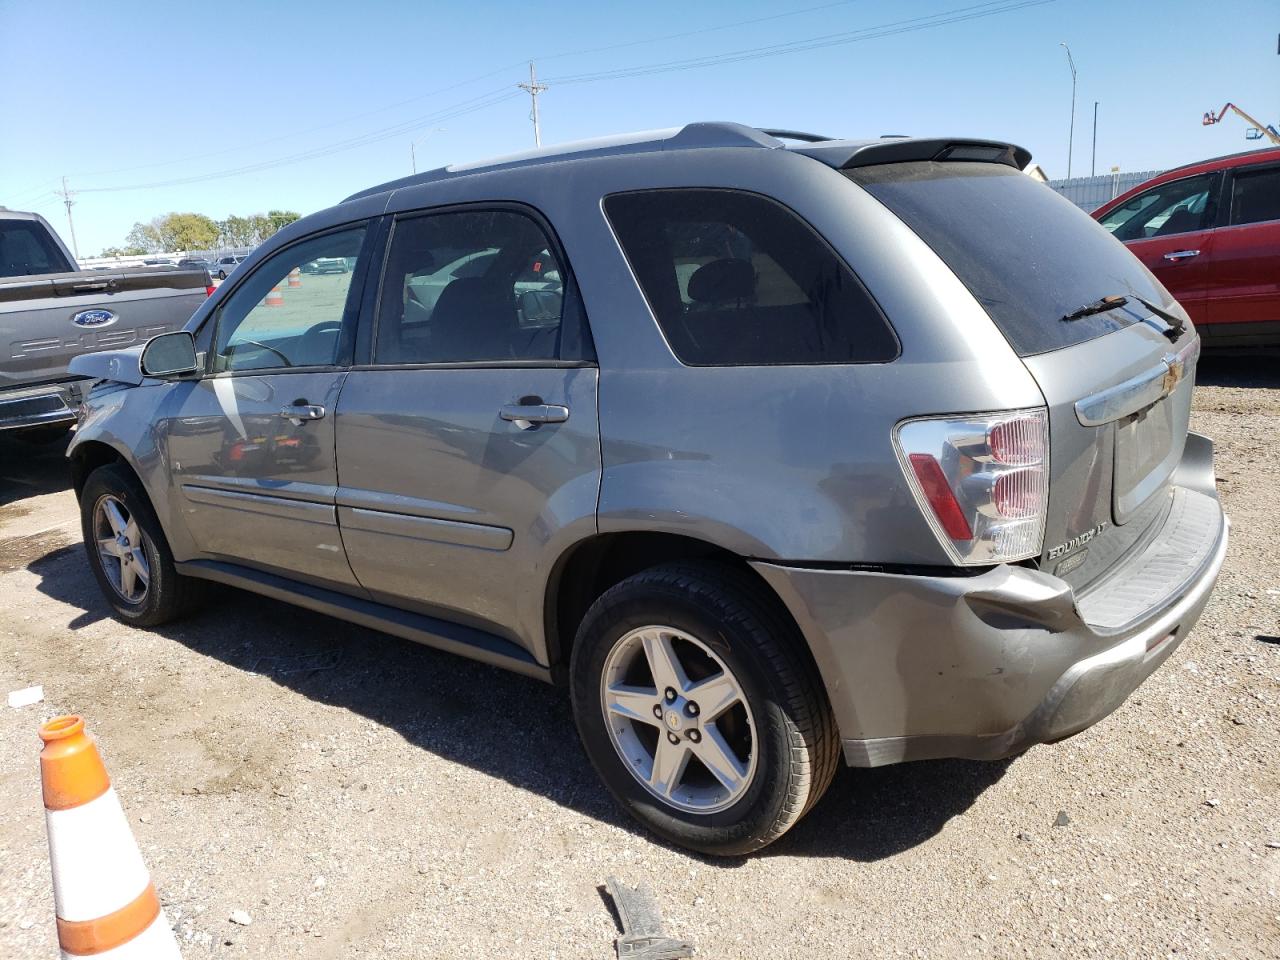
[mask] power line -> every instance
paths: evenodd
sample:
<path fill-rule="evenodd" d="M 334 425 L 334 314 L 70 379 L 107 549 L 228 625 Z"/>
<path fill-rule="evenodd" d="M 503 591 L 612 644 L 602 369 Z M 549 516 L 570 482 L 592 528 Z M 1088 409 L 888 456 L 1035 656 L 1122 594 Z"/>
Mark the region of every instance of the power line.
<path fill-rule="evenodd" d="M 81 188 L 81 193 L 104 193 L 177 186 L 257 172 L 310 159 L 314 159 L 378 142 L 410 132 L 425 124 L 452 119 L 520 97 L 519 93 L 504 88 L 462 103 L 441 111 L 342 141 L 295 154 L 215 172 L 150 182 L 107 187 Z"/>
<path fill-rule="evenodd" d="M 551 78 L 546 82 L 557 85 L 568 85 L 629 78 L 715 66 L 820 49 L 887 37 L 1011 12 L 1024 8 L 1048 4 L 1056 0 L 994 0 L 989 2 L 841 33 L 821 35 L 805 39 L 680 60 L 662 62 L 591 73 Z"/>
<path fill-rule="evenodd" d="M 537 96 L 551 84 L 568 85 L 614 80 L 723 65 L 859 42 L 993 16 L 1050 3 L 1055 0 L 993 0 L 982 3 L 851 31 L 824 34 L 810 38 L 692 58 L 640 65 L 593 73 L 585 73 L 539 82 L 532 70 L 530 82 L 516 85 L 532 97 L 535 140 L 540 146 L 540 127 L 537 111 Z M 501 104 L 522 95 L 502 87 L 441 109 L 433 113 L 305 151 L 209 173 L 121 186 L 80 188 L 79 193 L 107 193 L 177 186 L 257 172 L 357 148 L 411 132 L 425 124 L 441 122 Z M 668 36 L 672 38 L 792 15 L 782 14 Z M 838 4 L 832 3 L 795 12 L 810 12 Z M 635 42 L 595 49 L 606 50 L 648 41 Z M 578 55 L 597 51 L 587 50 L 561 56 Z M 462 81 L 449 89 L 475 81 Z"/>
<path fill-rule="evenodd" d="M 93 171 L 76 174 L 78 178 L 106 176 L 185 163 L 240 152 L 342 125 L 455 90 L 499 75 L 525 63 L 519 61 L 471 78 L 366 111 L 305 129 L 238 146 L 167 160 L 109 170 Z M 791 11 L 658 36 L 540 56 L 534 59 L 552 60 L 580 56 L 717 32 L 815 12 L 859 2 L 863 0 L 835 0 L 830 2 Z"/>

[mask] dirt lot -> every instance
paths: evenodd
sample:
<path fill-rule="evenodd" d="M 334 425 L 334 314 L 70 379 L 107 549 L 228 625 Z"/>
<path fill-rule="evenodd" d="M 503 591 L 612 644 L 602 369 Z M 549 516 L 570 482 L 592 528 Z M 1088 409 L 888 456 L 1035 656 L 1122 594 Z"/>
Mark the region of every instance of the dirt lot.
<path fill-rule="evenodd" d="M 1235 525 L 1227 567 L 1201 624 L 1165 667 L 1111 718 L 1079 737 L 1002 764 L 945 762 L 841 773 L 826 799 L 793 833 L 761 855 L 730 864 L 694 857 L 655 842 L 618 816 L 583 757 L 563 697 L 542 685 L 262 599 L 227 591 L 202 617 L 156 633 L 131 630 L 110 619 L 85 564 L 60 450 L 0 443 L 0 690 L 44 684 L 46 702 L 0 713 L 0 957 L 54 957 L 53 909 L 36 763 L 38 722 L 71 710 L 89 718 L 186 956 L 610 958 L 616 926 L 597 889 L 609 874 L 654 889 L 672 933 L 694 941 L 700 957 L 1280 957 L 1280 576 L 1276 571 L 1280 518 L 1280 360 L 1203 363 L 1193 427 L 1216 438 L 1223 499 Z M 250 913 L 251 926 L 228 922 L 233 909 Z"/>

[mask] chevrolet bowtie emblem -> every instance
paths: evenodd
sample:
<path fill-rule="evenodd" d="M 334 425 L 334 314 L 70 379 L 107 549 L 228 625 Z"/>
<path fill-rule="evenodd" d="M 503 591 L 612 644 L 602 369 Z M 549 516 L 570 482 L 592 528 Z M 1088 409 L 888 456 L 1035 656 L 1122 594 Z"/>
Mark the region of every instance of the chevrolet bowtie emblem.
<path fill-rule="evenodd" d="M 1163 379 L 1163 390 L 1167 395 L 1173 391 L 1184 375 L 1184 363 L 1178 356 L 1167 354 L 1162 358 L 1168 369 Z"/>

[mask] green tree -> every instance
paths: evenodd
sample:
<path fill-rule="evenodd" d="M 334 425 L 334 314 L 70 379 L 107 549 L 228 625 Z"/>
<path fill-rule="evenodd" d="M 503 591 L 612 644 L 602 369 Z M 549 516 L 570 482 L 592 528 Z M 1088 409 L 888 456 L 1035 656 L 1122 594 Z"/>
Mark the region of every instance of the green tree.
<path fill-rule="evenodd" d="M 269 231 L 261 235 L 264 240 L 296 220 L 300 219 L 300 214 L 294 211 L 272 210 L 265 215 L 265 220 Z"/>
<path fill-rule="evenodd" d="M 202 250 L 210 248 L 216 244 L 219 232 L 217 224 L 210 217 L 197 213 L 170 213 L 153 221 L 166 250 L 175 251 Z"/>
<path fill-rule="evenodd" d="M 218 224 L 219 232 L 218 242 L 225 246 L 239 247 L 252 245 L 255 241 L 256 227 L 250 218 L 243 217 L 236 215 L 231 215 Z"/>
<path fill-rule="evenodd" d="M 112 257 L 135 256 L 141 255 L 149 252 L 141 246 L 112 247 L 106 247 L 100 254 L 101 257 Z"/>
<path fill-rule="evenodd" d="M 130 248 L 137 248 L 147 253 L 159 252 L 164 249 L 160 235 L 153 221 L 147 224 L 136 222 L 126 237 L 126 246 Z"/>

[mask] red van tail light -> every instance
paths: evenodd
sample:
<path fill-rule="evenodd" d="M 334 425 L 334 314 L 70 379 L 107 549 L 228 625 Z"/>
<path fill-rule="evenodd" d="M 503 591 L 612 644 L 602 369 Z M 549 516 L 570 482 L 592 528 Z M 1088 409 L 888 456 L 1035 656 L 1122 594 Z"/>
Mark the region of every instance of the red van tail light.
<path fill-rule="evenodd" d="M 914 419 L 898 424 L 894 443 L 916 500 L 953 560 L 960 564 L 991 564 L 1033 557 L 1040 554 L 1048 495 L 1048 414 L 1043 408 L 1002 413 Z"/>

